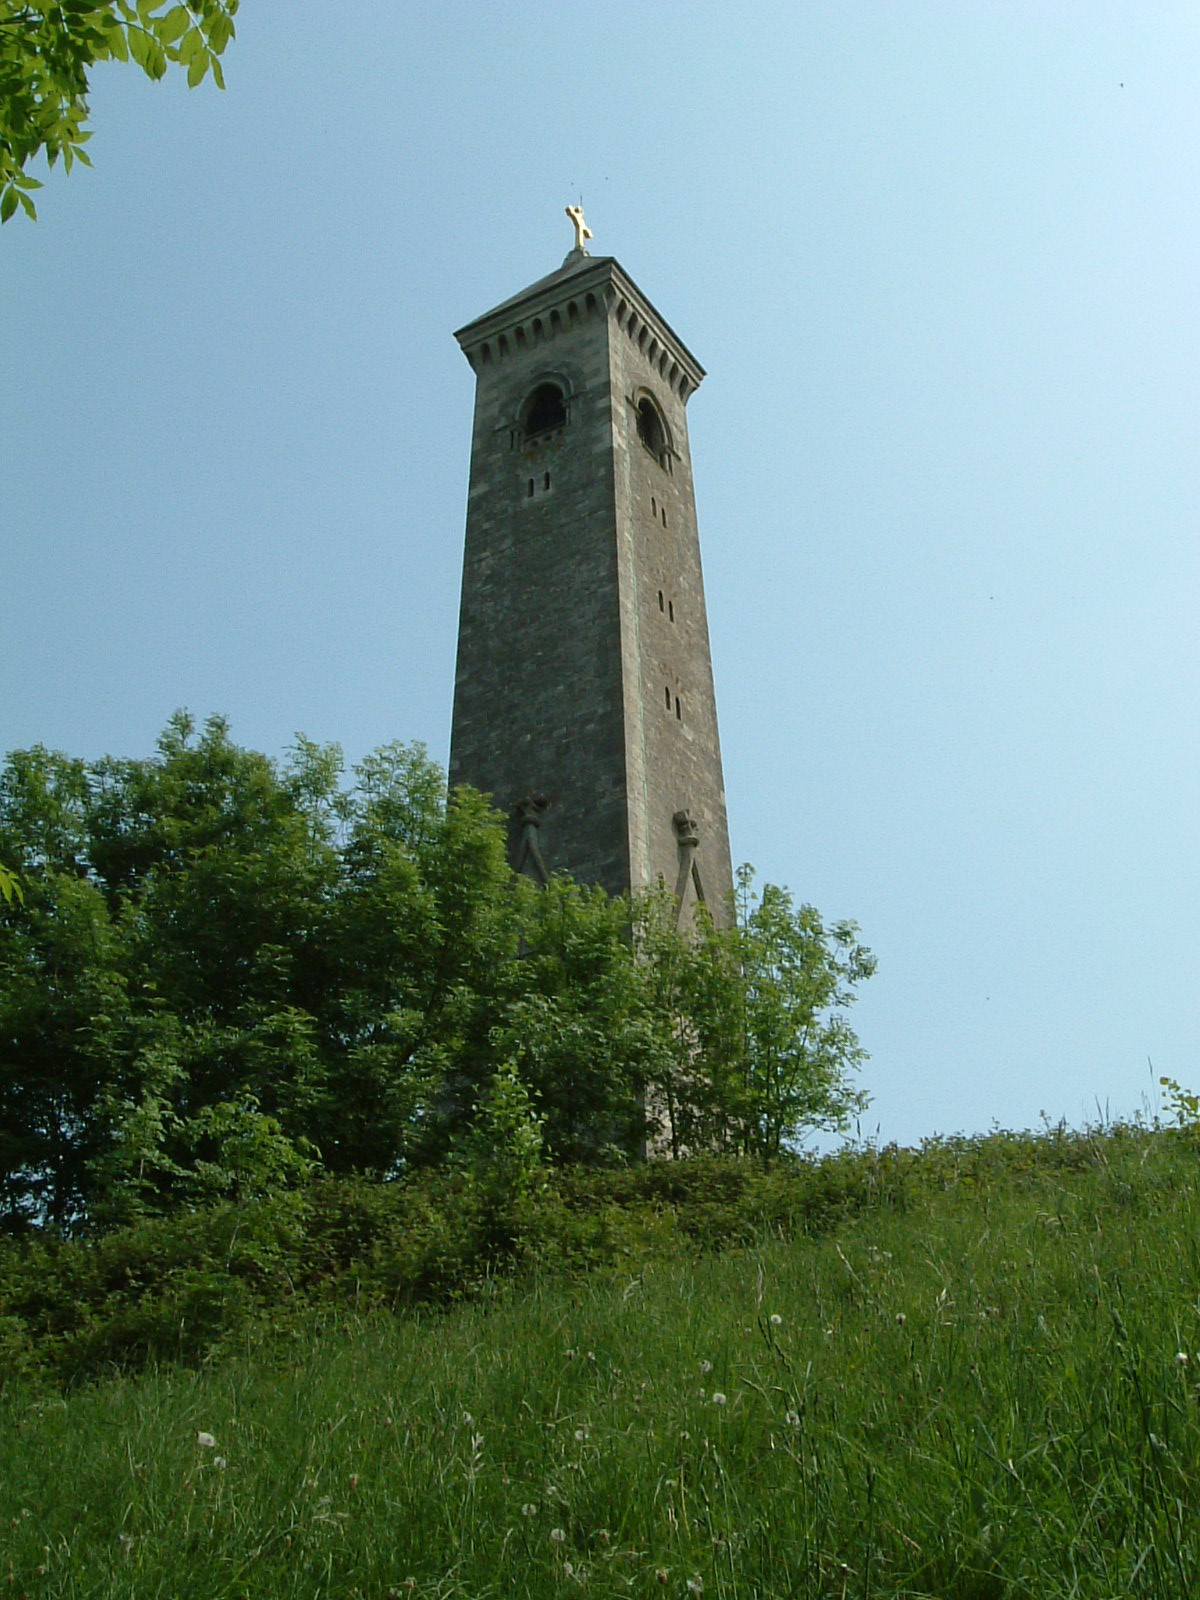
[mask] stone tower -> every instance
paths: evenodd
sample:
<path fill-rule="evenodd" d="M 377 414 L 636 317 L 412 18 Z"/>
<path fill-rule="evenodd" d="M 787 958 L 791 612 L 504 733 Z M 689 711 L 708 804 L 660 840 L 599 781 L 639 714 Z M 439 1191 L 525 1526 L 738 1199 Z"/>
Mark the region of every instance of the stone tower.
<path fill-rule="evenodd" d="M 728 921 L 732 873 L 685 407 L 704 374 L 698 362 L 613 257 L 589 256 L 582 213 L 570 207 L 577 242 L 562 267 L 460 330 L 456 336 L 477 378 L 449 776 L 489 793 L 509 819 L 512 865 L 541 879 L 560 869 L 615 894 L 664 880 L 677 896 L 681 924 L 701 898 L 719 924 Z"/>

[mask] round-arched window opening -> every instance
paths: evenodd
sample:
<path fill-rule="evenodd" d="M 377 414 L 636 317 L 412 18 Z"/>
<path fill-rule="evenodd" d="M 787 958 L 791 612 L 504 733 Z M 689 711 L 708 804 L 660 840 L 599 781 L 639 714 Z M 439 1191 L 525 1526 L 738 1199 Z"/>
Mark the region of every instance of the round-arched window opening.
<path fill-rule="evenodd" d="M 638 436 L 642 443 L 661 463 L 665 462 L 667 443 L 665 428 L 658 410 L 649 398 L 644 398 L 638 403 L 636 415 Z"/>
<path fill-rule="evenodd" d="M 552 383 L 542 383 L 534 390 L 525 404 L 522 415 L 522 431 L 526 439 L 532 439 L 563 427 L 568 419 L 562 391 Z"/>

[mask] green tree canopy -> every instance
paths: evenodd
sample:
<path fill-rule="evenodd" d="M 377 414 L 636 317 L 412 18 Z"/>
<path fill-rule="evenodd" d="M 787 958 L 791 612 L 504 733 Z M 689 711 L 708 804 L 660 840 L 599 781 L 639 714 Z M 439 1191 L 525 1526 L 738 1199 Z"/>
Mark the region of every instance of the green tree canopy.
<path fill-rule="evenodd" d="M 234 33 L 233 19 L 240 0 L 137 0 L 95 4 L 93 0 L 65 0 L 42 5 L 0 0 L 0 222 L 8 221 L 20 205 L 31 219 L 37 215 L 31 192 L 42 186 L 27 169 L 42 150 L 51 166 L 61 157 L 67 172 L 77 159 L 90 166 L 85 146 L 89 138 L 89 76 L 95 64 L 108 60 L 135 61 L 151 79 L 162 79 L 171 63 L 184 69 L 193 88 L 210 72 L 219 87 L 225 87 L 219 58 Z"/>
<path fill-rule="evenodd" d="M 236 745 L 220 717 L 198 729 L 184 713 L 171 719 L 152 757 L 84 762 L 40 748 L 12 753 L 0 771 L 0 857 L 20 874 L 24 898 L 0 902 L 0 1227 L 42 1226 L 65 1232 L 203 1202 L 294 1189 L 316 1168 L 388 1179 L 447 1162 L 478 1162 L 500 1140 L 486 1185 L 519 1193 L 531 1161 L 617 1163 L 651 1152 L 725 1150 L 771 1160 L 807 1126 L 841 1126 L 860 1102 L 851 1080 L 863 1054 L 844 1012 L 873 963 L 851 924 L 830 925 L 771 885 L 756 898 L 744 872 L 736 926 L 680 934 L 673 897 L 664 887 L 631 900 L 557 878 L 542 890 L 508 868 L 503 820 L 476 791 L 453 790 L 420 747 L 384 746 L 344 777 L 339 750 L 300 739 L 284 764 Z"/>

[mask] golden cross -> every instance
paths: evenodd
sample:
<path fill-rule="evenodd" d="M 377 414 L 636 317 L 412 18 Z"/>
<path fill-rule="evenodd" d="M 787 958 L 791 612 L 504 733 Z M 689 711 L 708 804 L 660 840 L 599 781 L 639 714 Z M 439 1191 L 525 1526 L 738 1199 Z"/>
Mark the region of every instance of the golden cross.
<path fill-rule="evenodd" d="M 593 233 L 586 223 L 582 205 L 568 206 L 564 209 L 575 229 L 575 250 L 587 255 L 585 241 L 594 237 Z"/>

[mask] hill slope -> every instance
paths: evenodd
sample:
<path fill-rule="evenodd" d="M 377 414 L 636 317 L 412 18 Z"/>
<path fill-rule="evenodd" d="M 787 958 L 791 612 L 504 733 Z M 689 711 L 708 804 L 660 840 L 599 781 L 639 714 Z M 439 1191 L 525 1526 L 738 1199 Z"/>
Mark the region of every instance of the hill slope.
<path fill-rule="evenodd" d="M 93 1597 L 616 1595 L 1058 1597 L 1183 1596 L 1200 1591 L 1200 1201 L 1200 1149 L 1191 1133 L 1119 1129 L 1104 1134 L 1012 1136 L 837 1158 L 820 1164 L 829 1192 L 853 1190 L 853 1204 L 795 1219 L 789 1235 L 707 1253 L 690 1244 L 685 1175 L 675 1199 L 627 1195 L 626 1230 L 609 1266 L 575 1274 L 532 1270 L 447 1310 L 405 1312 L 280 1306 L 204 1367 L 112 1376 L 63 1396 L 10 1381 L 0 1416 L 0 1546 L 12 1594 Z M 711 1201 L 705 1227 L 720 1234 L 722 1207 Z"/>

